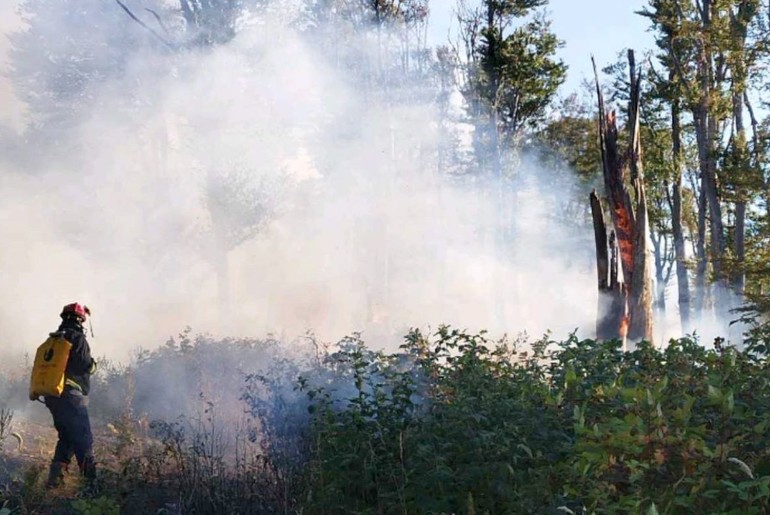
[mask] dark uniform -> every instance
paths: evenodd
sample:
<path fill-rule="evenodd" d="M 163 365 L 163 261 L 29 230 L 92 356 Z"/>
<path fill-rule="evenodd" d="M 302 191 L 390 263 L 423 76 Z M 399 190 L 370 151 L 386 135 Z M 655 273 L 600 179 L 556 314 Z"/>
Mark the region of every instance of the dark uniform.
<path fill-rule="evenodd" d="M 90 389 L 90 375 L 95 372 L 96 363 L 91 356 L 90 350 L 81 321 L 76 315 L 62 312 L 62 322 L 57 332 L 62 334 L 72 345 L 65 373 L 65 387 L 61 397 L 45 397 L 45 403 L 53 417 L 54 425 L 58 433 L 58 440 L 48 479 L 48 486 L 54 487 L 60 484 L 74 454 L 77 461 L 81 474 L 89 480 L 96 479 L 96 468 L 92 449 L 93 441 L 88 410 L 88 396 Z"/>

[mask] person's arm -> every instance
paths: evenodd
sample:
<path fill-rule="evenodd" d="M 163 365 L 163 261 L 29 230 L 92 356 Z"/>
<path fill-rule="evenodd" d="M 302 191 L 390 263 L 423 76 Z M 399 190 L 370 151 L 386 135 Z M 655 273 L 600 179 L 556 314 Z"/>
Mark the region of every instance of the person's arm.
<path fill-rule="evenodd" d="M 73 346 L 70 352 L 70 360 L 74 361 L 73 365 L 73 373 L 80 375 L 81 374 L 93 374 L 96 369 L 96 363 L 91 356 L 90 347 L 85 336 L 85 335 L 80 334 L 73 338 Z"/>

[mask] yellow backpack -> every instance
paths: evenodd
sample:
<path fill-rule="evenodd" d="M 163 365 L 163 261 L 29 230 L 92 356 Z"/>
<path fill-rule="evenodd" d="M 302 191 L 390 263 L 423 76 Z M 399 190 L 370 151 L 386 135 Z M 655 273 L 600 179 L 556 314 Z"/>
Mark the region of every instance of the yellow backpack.
<path fill-rule="evenodd" d="M 36 400 L 41 396 L 47 396 L 60 397 L 63 392 L 65 384 L 65 372 L 69 357 L 72 344 L 64 338 L 63 333 L 51 333 L 48 339 L 38 347 L 32 370 L 30 383 L 29 396 L 31 400 Z"/>

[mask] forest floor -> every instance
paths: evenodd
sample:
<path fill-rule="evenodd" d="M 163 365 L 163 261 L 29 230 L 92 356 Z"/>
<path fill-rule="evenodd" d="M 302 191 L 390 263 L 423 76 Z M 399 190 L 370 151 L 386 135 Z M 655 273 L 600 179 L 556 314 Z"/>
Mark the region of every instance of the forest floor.
<path fill-rule="evenodd" d="M 126 466 L 127 460 L 120 456 L 122 445 L 120 431 L 110 424 L 92 423 L 95 441 L 94 451 L 99 467 L 98 489 L 94 492 L 86 489 L 83 480 L 79 477 L 77 464 L 73 460 L 63 486 L 52 489 L 44 488 L 57 437 L 52 421 L 46 421 L 47 410 L 44 414 L 36 414 L 28 418 L 14 416 L 11 432 L 16 435 L 7 437 L 0 449 L 0 515 L 20 515 L 49 514 L 53 515 L 82 514 L 155 513 L 168 514 L 177 513 L 176 504 L 160 482 L 156 485 L 138 484 Z M 134 440 L 136 451 L 143 446 Z"/>

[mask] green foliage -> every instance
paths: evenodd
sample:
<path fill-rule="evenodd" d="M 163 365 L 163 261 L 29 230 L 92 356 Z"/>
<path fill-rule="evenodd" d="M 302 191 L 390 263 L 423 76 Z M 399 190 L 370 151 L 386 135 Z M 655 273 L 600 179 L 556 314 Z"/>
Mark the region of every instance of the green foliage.
<path fill-rule="evenodd" d="M 543 381 L 531 381 L 546 374 L 536 358 L 515 366 L 516 348 L 505 342 L 493 347 L 483 334 L 471 336 L 442 327 L 433 343 L 416 331 L 410 334 L 402 353 L 390 355 L 368 351 L 357 339 L 328 359 L 339 375 L 337 385 L 346 377 L 354 387 L 350 389 L 309 388 L 313 414 L 314 448 L 309 470 L 309 510 L 314 513 L 367 512 L 388 512 L 441 513 L 470 511 L 499 513 L 523 509 L 538 511 L 559 494 L 556 490 L 558 471 L 549 465 L 559 461 L 570 444 L 567 421 Z"/>
<path fill-rule="evenodd" d="M 745 333 L 744 341 L 747 347 L 750 351 L 765 355 L 770 354 L 770 301 L 767 297 L 756 295 L 746 295 L 750 300 L 743 306 L 734 310 L 734 312 L 740 315 L 738 319 L 732 323 L 740 323 L 745 324 L 748 328 Z"/>
<path fill-rule="evenodd" d="M 465 9 L 460 15 L 468 60 L 466 72 L 468 80 L 463 93 L 477 112 L 495 121 L 497 131 L 504 137 L 514 139 L 527 127 L 532 127 L 542 120 L 546 108 L 566 76 L 566 65 L 554 56 L 562 43 L 551 31 L 550 21 L 542 14 L 532 14 L 533 9 L 547 5 L 547 0 L 509 0 L 505 1 L 484 1 L 477 10 Z M 525 21 L 512 30 L 507 30 L 518 20 Z"/>
<path fill-rule="evenodd" d="M 205 408 L 198 417 L 150 423 L 152 438 L 136 438 L 145 448 L 121 463 L 122 470 L 104 466 L 99 498 L 67 502 L 76 513 L 118 513 L 117 498 L 125 512 L 135 512 L 136 506 L 173 507 L 196 513 L 576 513 L 767 513 L 770 509 L 770 381 L 767 338 L 739 351 L 718 339 L 708 349 L 693 338 L 674 340 L 661 350 L 644 343 L 632 352 L 623 352 L 619 341 L 580 340 L 573 336 L 564 341 L 490 340 L 486 334 L 471 334 L 441 326 L 433 336 L 412 330 L 399 352 L 390 354 L 368 348 L 357 334 L 344 340 L 331 352 L 322 350 L 312 359 L 272 359 L 270 368 L 241 378 L 243 401 L 252 419 L 245 425 L 231 423 L 215 402 L 201 396 Z M 7 495 L 0 493 L 0 507 L 20 513 L 34 512 L 48 500 L 42 485 L 44 467 L 31 467 L 15 473 Z M 208 347 L 183 339 L 181 345 L 144 358 L 150 363 L 166 359 L 166 353 L 197 353 Z M 222 345 L 220 359 L 240 347 Z M 251 341 L 238 344 L 252 353 Z"/>
<path fill-rule="evenodd" d="M 768 45 L 766 20 L 769 8 L 758 0 L 721 0 L 706 2 L 683 2 L 672 0 L 649 0 L 648 5 L 638 13 L 649 19 L 658 49 L 650 70 L 654 87 L 651 93 L 685 123 L 682 138 L 671 138 L 661 132 L 669 123 L 665 117 L 657 121 L 659 137 L 649 139 L 654 145 L 657 140 L 668 148 L 684 144 L 683 152 L 698 157 L 696 164 L 687 166 L 695 195 L 708 200 L 698 204 L 699 227 L 695 229 L 690 223 L 690 238 L 699 245 L 696 285 L 703 281 L 709 263 L 714 280 L 730 285 L 739 295 L 761 293 L 767 284 L 766 250 L 767 234 L 763 227 L 766 223 L 767 212 L 760 209 L 753 213 L 747 206 L 764 203 L 767 188 L 763 148 L 763 129 L 750 100 L 765 88 Z M 652 154 L 653 174 L 659 175 L 670 162 L 676 175 L 680 172 L 676 157 L 667 160 L 656 151 Z M 707 214 L 711 227 L 707 235 L 704 221 Z M 685 218 L 692 218 L 692 210 L 694 206 L 685 210 Z M 651 210 L 653 225 L 658 214 Z M 645 151 L 645 170 L 649 170 L 647 156 Z M 656 203 L 654 188 L 650 200 Z"/>
<path fill-rule="evenodd" d="M 525 352 L 522 342 L 494 341 L 442 327 L 431 339 L 414 330 L 399 353 L 389 355 L 368 350 L 359 339 L 351 339 L 326 361 L 336 377 L 322 386 L 303 386 L 311 402 L 313 448 L 306 476 L 305 508 L 311 513 L 553 513 L 567 510 L 576 513 L 765 513 L 770 507 L 770 453 L 766 436 L 770 427 L 770 383 L 765 355 L 724 346 L 720 339 L 708 350 L 690 337 L 673 341 L 663 350 L 642 343 L 634 352 L 623 352 L 618 341 L 600 342 L 571 338 L 561 344 L 542 339 Z"/>
<path fill-rule="evenodd" d="M 552 167 L 560 167 L 567 165 L 576 172 L 581 179 L 588 180 L 593 180 L 600 174 L 601 166 L 597 153 L 598 129 L 598 115 L 593 111 L 590 102 L 594 99 L 582 99 L 575 93 L 562 100 L 557 107 L 558 117 L 547 121 L 542 128 L 534 136 L 534 148 L 540 153 L 543 163 Z"/>
<path fill-rule="evenodd" d="M 72 506 L 75 513 L 79 515 L 120 515 L 120 506 L 113 498 L 102 496 L 94 499 L 79 499 L 72 502 Z"/>

